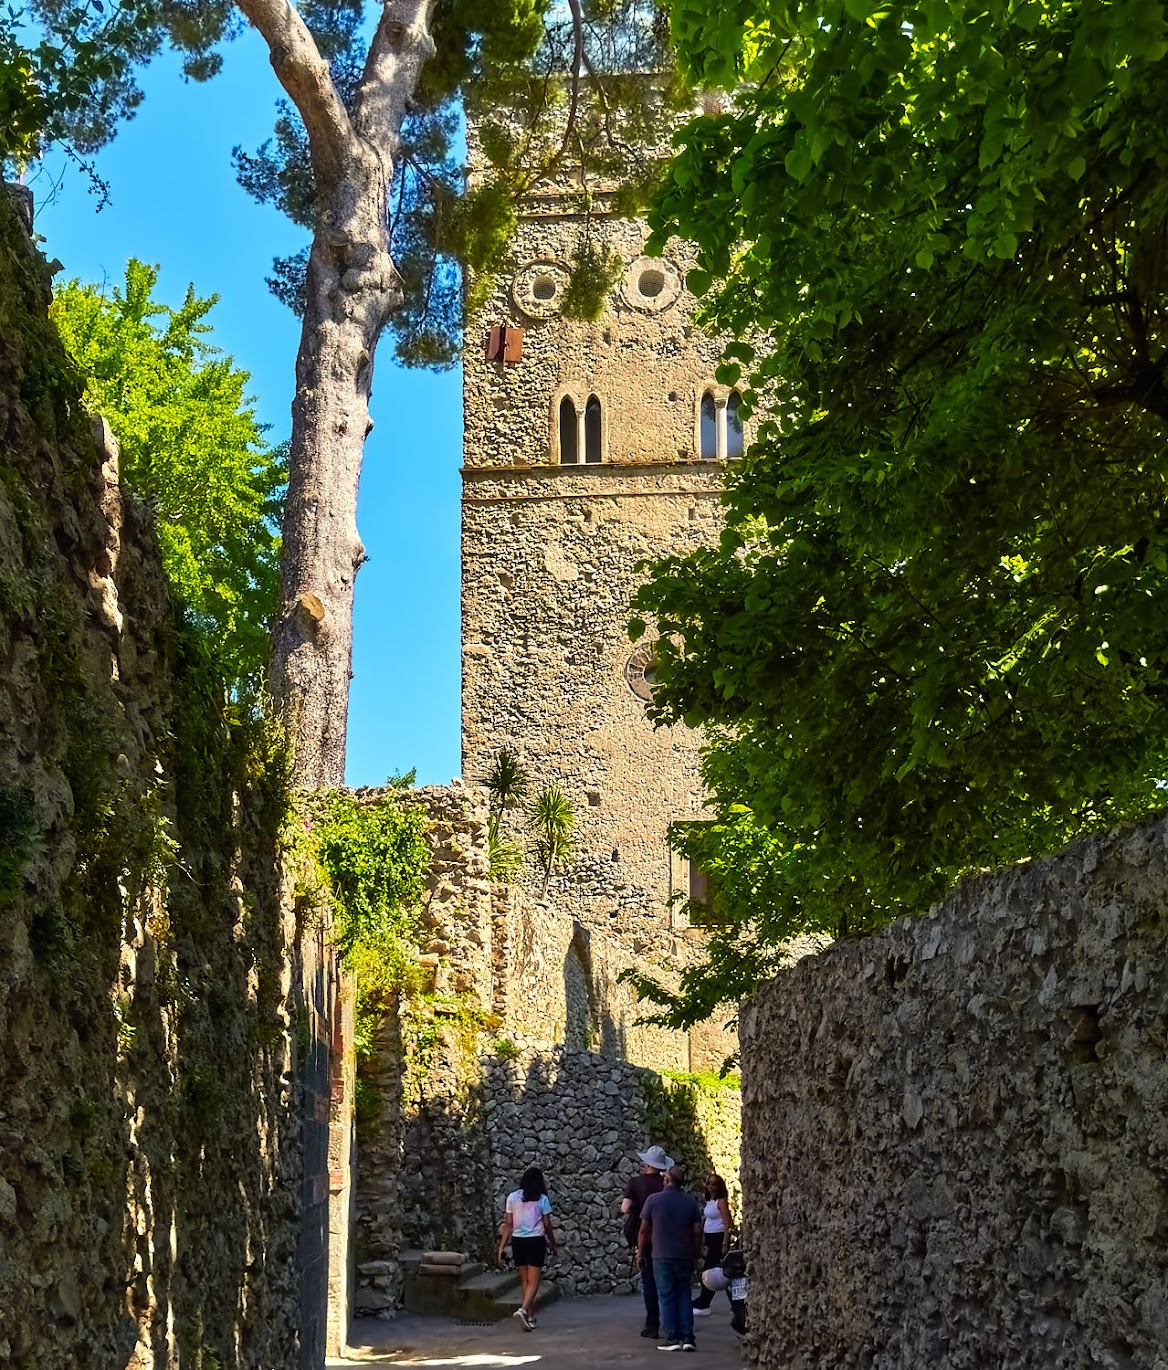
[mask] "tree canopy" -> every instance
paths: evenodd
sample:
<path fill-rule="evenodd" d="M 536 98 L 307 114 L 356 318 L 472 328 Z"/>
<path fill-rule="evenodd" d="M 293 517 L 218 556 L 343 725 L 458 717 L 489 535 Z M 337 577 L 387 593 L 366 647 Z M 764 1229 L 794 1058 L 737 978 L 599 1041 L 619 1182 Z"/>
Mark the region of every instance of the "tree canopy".
<path fill-rule="evenodd" d="M 167 45 L 184 53 L 184 73 L 192 79 L 204 79 L 218 71 L 222 59 L 215 46 L 242 29 L 241 15 L 227 0 L 116 0 L 31 0 L 28 6 L 0 12 L 0 160 L 23 167 L 52 143 L 62 143 L 76 160 L 108 143 L 122 120 L 132 116 L 143 98 L 135 71 Z M 91 164 L 87 168 L 102 189 Z"/>
<path fill-rule="evenodd" d="M 253 690 L 261 684 L 269 650 L 268 635 L 278 593 L 278 521 L 285 476 L 282 451 L 267 447 L 246 393 L 249 376 L 209 343 L 207 317 L 217 297 L 199 298 L 191 286 L 177 311 L 153 298 L 158 269 L 131 259 L 123 288 L 109 292 L 73 281 L 56 291 L 51 312 L 64 342 L 87 378 L 87 393 L 96 411 L 107 419 L 119 443 L 122 474 L 130 487 L 153 504 L 164 566 L 178 600 L 207 633 L 225 677 L 238 688 Z"/>
<path fill-rule="evenodd" d="M 438 0 L 430 22 L 436 51 L 423 68 L 402 127 L 389 202 L 390 249 L 402 288 L 402 301 L 388 321 L 399 359 L 409 364 L 442 367 L 457 360 L 465 315 L 490 295 L 492 277 L 507 251 L 522 196 L 543 181 L 572 169 L 582 174 L 581 200 L 586 203 L 590 178 L 619 179 L 632 197 L 652 181 L 663 140 L 662 108 L 671 109 L 680 89 L 672 81 L 664 13 L 652 0 L 581 0 L 568 4 L 534 0 L 487 4 L 480 0 Z M 291 103 L 280 101 L 273 138 L 253 153 L 237 147 L 233 153 L 240 182 L 255 198 L 274 205 L 306 230 L 315 224 L 316 188 L 305 124 Z M 363 3 L 323 4 L 312 0 L 298 7 L 347 109 L 354 109 L 365 73 L 368 42 Z M 578 246 L 567 298 L 587 318 L 612 283 L 586 229 Z M 308 247 L 292 257 L 276 259 L 268 286 L 292 310 L 302 314 Z M 466 181 L 465 119 L 473 122 L 477 149 L 487 173 Z M 643 79 L 648 70 L 659 74 L 651 85 Z"/>
<path fill-rule="evenodd" d="M 1051 850 L 1080 832 L 1162 808 L 1168 768 L 1168 391 L 1165 387 L 1168 24 L 1162 0 L 921 0 L 917 3 L 671 0 L 678 54 L 693 80 L 735 90 L 725 109 L 691 121 L 651 217 L 658 246 L 675 233 L 698 244 L 702 323 L 733 337 L 719 379 L 741 386 L 759 438 L 729 480 L 721 545 L 658 564 L 638 603 L 661 635 L 655 717 L 709 727 L 704 774 L 715 799 L 712 824 L 684 836 L 720 889 L 704 920 L 715 929 L 713 960 L 670 1010 L 682 1022 L 750 988 L 786 936 L 807 929 L 853 932 L 926 907 L 963 873 Z"/>

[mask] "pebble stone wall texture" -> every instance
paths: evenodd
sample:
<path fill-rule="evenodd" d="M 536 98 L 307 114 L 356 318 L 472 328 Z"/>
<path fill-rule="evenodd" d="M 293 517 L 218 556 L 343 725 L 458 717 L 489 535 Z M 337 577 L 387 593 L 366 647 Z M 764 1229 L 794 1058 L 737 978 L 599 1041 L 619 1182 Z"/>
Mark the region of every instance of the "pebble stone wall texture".
<path fill-rule="evenodd" d="M 646 226 L 609 216 L 602 192 L 592 214 L 592 234 L 626 265 L 594 323 L 564 320 L 557 302 L 584 228 L 577 187 L 564 187 L 528 202 L 515 238 L 512 267 L 470 330 L 464 369 L 463 616 L 463 773 L 483 776 L 501 747 L 513 749 L 531 774 L 534 789 L 557 784 L 576 807 L 575 856 L 544 891 L 538 878 L 524 881 L 525 909 L 536 909 L 542 942 L 516 958 L 512 1012 L 525 1028 L 576 1042 L 601 1041 L 645 1064 L 697 1070 L 720 1064 L 735 1044 L 728 1034 L 647 1032 L 636 1027 L 637 1001 L 615 975 L 632 963 L 668 974 L 700 955 L 700 945 L 675 906 L 687 892 L 687 872 L 666 841 L 671 824 L 702 817 L 698 734 L 681 727 L 655 730 L 645 716 L 644 653 L 626 633 L 641 561 L 706 545 L 719 534 L 722 465 L 698 456 L 698 410 L 707 388 L 722 404 L 730 392 L 713 382 L 720 347 L 691 326 L 694 301 L 682 285 L 690 262 L 683 248 L 661 261 L 642 257 Z M 566 395 L 582 412 L 593 395 L 601 402 L 601 463 L 562 463 L 559 408 Z M 522 359 L 515 365 L 486 360 L 483 339 L 500 323 L 524 329 Z M 573 986 L 586 978 L 594 985 L 593 1003 L 584 1012 Z M 520 914 L 509 945 L 524 943 Z"/>
<path fill-rule="evenodd" d="M 485 882 L 487 809 L 481 789 L 458 783 L 411 792 L 430 817 L 429 839 L 434 858 L 423 911 L 428 940 L 422 960 L 433 976 L 434 999 L 403 1001 L 381 1021 L 373 1054 L 360 1073 L 378 1101 L 377 1115 L 360 1133 L 358 1149 L 355 1310 L 390 1314 L 401 1302 L 403 1248 L 451 1248 L 490 1257 L 503 1200 L 522 1170 L 535 1160 L 553 1173 L 558 1216 L 565 1224 L 565 1258 L 555 1275 L 568 1293 L 605 1292 L 629 1287 L 612 1200 L 636 1166 L 635 1153 L 651 1140 L 645 1132 L 647 1090 L 697 1169 L 715 1162 L 736 1190 L 740 1102 L 736 1089 L 690 1087 L 671 1105 L 669 1087 L 654 1071 L 627 1063 L 626 1054 L 670 1056 L 656 1030 L 617 1024 L 601 1012 L 601 988 L 621 967 L 594 959 L 586 931 L 567 918 L 555 896 L 536 902 L 523 887 Z M 613 956 L 613 942 L 605 942 L 599 955 Z"/>
<path fill-rule="evenodd" d="M 652 1071 L 593 1053 L 522 1036 L 480 1037 L 473 1053 L 460 1064 L 457 1037 L 449 1029 L 423 1074 L 413 1074 L 395 1094 L 403 1048 L 400 1020 L 385 1022 L 378 1062 L 369 1078 L 386 1091 L 386 1111 L 360 1153 L 357 1311 L 391 1317 L 400 1303 L 402 1282 L 399 1254 L 405 1248 L 462 1250 L 493 1264 L 496 1236 L 507 1196 L 529 1164 L 540 1165 L 548 1182 L 562 1252 L 546 1274 L 567 1295 L 631 1292 L 630 1257 L 622 1236 L 619 1208 L 623 1186 L 642 1167 L 636 1155 L 654 1140 L 665 1140 L 696 1176 L 711 1164 L 730 1179 L 737 1197 L 739 1100 L 736 1088 L 675 1086 Z M 665 1119 L 652 1138 L 645 1129 L 648 1117 Z"/>
<path fill-rule="evenodd" d="M 542 1168 L 550 1194 L 561 1252 L 546 1276 L 566 1294 L 598 1294 L 631 1291 L 630 1256 L 621 1231 L 620 1198 L 626 1181 L 642 1169 L 637 1153 L 661 1138 L 646 1136 L 646 1091 L 661 1092 L 662 1080 L 651 1071 L 591 1053 L 521 1038 L 517 1056 L 488 1054 L 483 1058 L 484 1109 L 491 1173 L 493 1211 L 501 1221 L 507 1196 L 530 1164 Z M 739 1155 L 738 1091 L 726 1088 L 709 1091 L 712 1096 L 688 1144 L 692 1175 L 710 1163 L 736 1185 Z"/>
<path fill-rule="evenodd" d="M 1059 855 L 966 883 L 926 917 L 900 921 L 878 935 L 809 957 L 759 991 L 743 1015 L 744 1113 L 743 1178 L 751 1246 L 750 1360 L 768 1370 L 1010 1367 L 1061 1370 L 1168 1370 L 1168 818 L 1078 842 Z"/>
<path fill-rule="evenodd" d="M 104 422 L 91 433 L 79 382 L 47 318 L 50 271 L 0 198 L 0 805 L 0 1364 L 19 1370 L 140 1370 L 213 1363 L 229 1370 L 297 1370 L 323 1361 L 328 1179 L 322 1141 L 328 1130 L 327 1002 L 335 985 L 311 938 L 297 945 L 290 895 L 275 864 L 273 815 L 251 793 L 234 801 L 218 773 L 192 775 L 182 753 L 182 691 L 204 708 L 182 661 L 149 514 L 120 484 L 116 446 Z M 294 1043 L 301 1036 L 311 1061 L 298 1079 Z M 305 1097 L 304 1080 L 323 1076 L 323 1092 Z M 313 987 L 297 1013 L 297 981 Z M 215 766 L 213 744 L 199 761 Z"/>

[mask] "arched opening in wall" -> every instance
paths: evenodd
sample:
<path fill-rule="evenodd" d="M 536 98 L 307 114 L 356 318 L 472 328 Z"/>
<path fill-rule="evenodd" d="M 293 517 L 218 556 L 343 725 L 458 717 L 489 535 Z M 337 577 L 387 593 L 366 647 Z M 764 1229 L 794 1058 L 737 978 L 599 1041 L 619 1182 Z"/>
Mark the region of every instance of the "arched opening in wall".
<path fill-rule="evenodd" d="M 737 391 L 733 391 L 729 397 L 726 404 L 727 436 L 726 458 L 742 458 L 744 451 L 744 430 L 740 414 L 741 398 Z"/>
<path fill-rule="evenodd" d="M 570 396 L 563 396 L 559 408 L 559 464 L 575 464 L 579 463 L 577 413 L 575 405 Z"/>
<path fill-rule="evenodd" d="M 600 1046 L 599 1018 L 591 955 L 587 932 L 577 924 L 564 961 L 565 1021 L 564 1040 L 566 1045 L 586 1050 L 595 1050 Z"/>
<path fill-rule="evenodd" d="M 593 395 L 588 399 L 585 411 L 585 462 L 591 464 L 600 463 L 602 459 L 602 415 L 601 404 L 597 396 Z"/>
<path fill-rule="evenodd" d="M 717 417 L 715 401 L 712 393 L 708 391 L 703 394 L 700 407 L 700 438 L 699 451 L 701 459 L 717 459 Z"/>

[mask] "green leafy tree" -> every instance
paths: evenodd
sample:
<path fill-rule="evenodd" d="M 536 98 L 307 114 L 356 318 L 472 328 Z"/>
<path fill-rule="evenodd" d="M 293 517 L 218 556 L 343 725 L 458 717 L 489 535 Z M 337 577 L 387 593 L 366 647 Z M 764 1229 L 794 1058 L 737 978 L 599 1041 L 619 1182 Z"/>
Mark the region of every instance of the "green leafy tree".
<path fill-rule="evenodd" d="M 653 216 L 657 243 L 674 233 L 697 242 L 705 325 L 733 336 L 719 378 L 740 387 L 759 420 L 757 444 L 730 478 L 720 546 L 659 564 L 639 601 L 662 633 L 655 717 L 713 728 L 704 766 L 716 821 L 697 840 L 718 885 L 716 993 L 734 998 L 772 963 L 777 941 L 803 929 L 855 932 L 927 906 L 963 873 L 1051 850 L 1083 830 L 1159 809 L 1168 768 L 1168 504 L 1165 274 L 1168 212 L 1162 128 L 1168 101 L 1168 22 L 1160 1 L 883 4 L 673 0 L 670 10 L 681 58 L 695 81 L 736 88 L 732 103 L 689 124 Z M 691 978 L 680 1016 L 706 1007 Z"/>
<path fill-rule="evenodd" d="M 354 970 L 363 1007 L 371 1008 L 393 992 L 409 986 L 417 973 L 417 943 L 420 933 L 418 911 L 430 862 L 424 812 L 403 802 L 401 793 L 390 789 L 373 800 L 359 800 L 347 791 L 327 791 L 305 801 L 304 824 L 310 836 L 310 848 L 324 878 L 333 908 L 336 945 L 343 960 Z"/>
<path fill-rule="evenodd" d="M 260 685 L 267 662 L 270 624 L 278 596 L 278 521 L 285 474 L 281 451 L 267 447 L 246 393 L 249 376 L 209 343 L 207 318 L 216 298 L 199 299 L 191 286 L 177 311 L 153 299 L 158 270 L 132 259 L 127 268 L 124 289 L 109 292 L 73 281 L 57 291 L 51 311 L 65 344 L 85 374 L 90 403 L 109 422 L 120 446 L 122 472 L 129 486 L 153 504 L 164 565 L 177 598 L 209 636 L 225 676 L 237 688 L 253 691 Z"/>

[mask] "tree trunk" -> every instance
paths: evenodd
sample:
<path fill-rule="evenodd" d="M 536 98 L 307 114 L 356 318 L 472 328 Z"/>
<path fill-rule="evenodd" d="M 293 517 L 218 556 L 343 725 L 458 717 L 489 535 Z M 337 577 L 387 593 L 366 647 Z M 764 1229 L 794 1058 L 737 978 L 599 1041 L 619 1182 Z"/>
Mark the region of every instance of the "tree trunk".
<path fill-rule="evenodd" d="M 310 254 L 305 315 L 297 361 L 282 552 L 282 601 L 273 641 L 272 687 L 290 733 L 297 783 L 308 788 L 338 787 L 344 780 L 355 577 L 366 556 L 356 526 L 356 503 L 364 444 L 370 427 L 369 404 L 374 353 L 385 319 L 401 298 L 386 239 L 386 179 L 381 158 L 368 148 L 360 166 L 350 165 L 322 211 Z"/>

